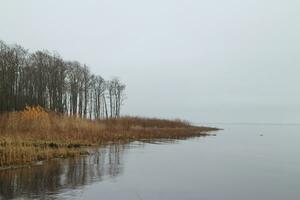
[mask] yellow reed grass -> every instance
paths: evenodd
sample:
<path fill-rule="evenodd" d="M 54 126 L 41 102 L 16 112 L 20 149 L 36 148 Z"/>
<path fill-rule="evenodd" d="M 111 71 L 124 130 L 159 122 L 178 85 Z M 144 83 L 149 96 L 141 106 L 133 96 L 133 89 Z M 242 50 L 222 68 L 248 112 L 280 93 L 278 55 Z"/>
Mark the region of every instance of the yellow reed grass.
<path fill-rule="evenodd" d="M 26 107 L 24 111 L 18 112 L 14 112 L 0 115 L 0 168 L 8 166 L 27 164 L 39 160 L 46 160 L 59 157 L 66 157 L 79 155 L 86 152 L 86 147 L 93 145 L 99 145 L 112 142 L 127 142 L 135 140 L 170 139 L 182 139 L 195 136 L 205 136 L 207 131 L 218 130 L 213 128 L 192 126 L 187 122 L 179 120 L 169 120 L 151 119 L 136 117 L 124 117 L 116 119 L 102 120 L 91 120 L 74 117 L 70 117 L 54 113 L 50 113 L 39 107 Z"/>

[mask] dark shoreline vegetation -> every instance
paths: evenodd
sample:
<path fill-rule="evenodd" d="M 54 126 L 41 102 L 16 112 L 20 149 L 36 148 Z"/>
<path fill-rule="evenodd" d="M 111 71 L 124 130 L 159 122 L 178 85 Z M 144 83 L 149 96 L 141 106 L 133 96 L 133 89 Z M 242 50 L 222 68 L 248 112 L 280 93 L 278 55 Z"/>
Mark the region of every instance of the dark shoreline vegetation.
<path fill-rule="evenodd" d="M 72 117 L 52 112 L 46 112 L 42 107 L 27 107 L 24 111 L 7 113 L 0 116 L 0 168 L 5 168 L 15 166 L 29 165 L 36 161 L 49 160 L 55 158 L 60 158 L 73 157 L 88 154 L 88 147 L 104 145 L 110 143 L 127 143 L 133 141 L 141 141 L 159 139 L 185 139 L 191 137 L 207 136 L 209 131 L 219 130 L 215 128 L 191 126 L 188 122 L 177 120 L 166 120 L 135 117 L 124 117 L 98 120 L 94 120 Z"/>

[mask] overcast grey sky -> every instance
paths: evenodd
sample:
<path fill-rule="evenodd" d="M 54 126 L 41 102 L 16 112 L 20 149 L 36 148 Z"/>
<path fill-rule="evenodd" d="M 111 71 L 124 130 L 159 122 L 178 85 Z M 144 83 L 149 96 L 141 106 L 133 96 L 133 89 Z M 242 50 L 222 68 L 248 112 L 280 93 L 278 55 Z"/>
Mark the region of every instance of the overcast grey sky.
<path fill-rule="evenodd" d="M 39 49 L 55 50 L 68 60 L 77 60 L 90 66 L 91 71 L 106 78 L 117 76 L 127 84 L 127 99 L 122 113 L 128 114 L 155 117 L 182 118 L 197 122 L 269 122 L 292 123 L 300 122 L 300 54 L 300 0 L 294 0 L 166 0 L 55 0 L 0 0 L 0 39 L 8 43 L 17 43 L 32 51 Z"/>

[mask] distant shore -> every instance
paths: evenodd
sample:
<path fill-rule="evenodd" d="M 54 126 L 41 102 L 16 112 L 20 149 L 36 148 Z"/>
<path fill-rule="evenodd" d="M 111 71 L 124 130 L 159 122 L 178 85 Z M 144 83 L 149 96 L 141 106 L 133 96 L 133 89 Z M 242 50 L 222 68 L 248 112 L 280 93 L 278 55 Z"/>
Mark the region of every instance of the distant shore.
<path fill-rule="evenodd" d="M 168 120 L 133 117 L 123 117 L 114 119 L 100 120 L 89 120 L 81 118 L 63 116 L 55 113 L 49 113 L 37 108 L 33 108 L 23 112 L 18 112 L 8 113 L 0 115 L 0 169 L 19 166 L 29 165 L 35 162 L 59 158 L 73 157 L 88 154 L 87 147 L 98 146 L 110 143 L 125 143 L 133 141 L 140 141 L 160 139 L 185 139 L 191 137 L 208 136 L 210 131 L 215 131 L 219 129 L 215 128 L 192 126 L 187 122 L 179 120 Z"/>

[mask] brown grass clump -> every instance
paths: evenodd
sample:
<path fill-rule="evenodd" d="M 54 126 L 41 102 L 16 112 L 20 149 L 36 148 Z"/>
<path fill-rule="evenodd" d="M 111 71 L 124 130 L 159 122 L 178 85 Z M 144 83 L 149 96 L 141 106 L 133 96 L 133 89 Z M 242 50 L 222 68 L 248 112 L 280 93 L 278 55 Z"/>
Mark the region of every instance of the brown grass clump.
<path fill-rule="evenodd" d="M 10 130 L 16 130 L 18 131 L 23 130 L 21 131 L 30 130 L 39 130 L 48 129 L 50 126 L 50 120 L 49 113 L 46 112 L 41 106 L 33 107 L 25 106 L 27 107 L 23 110 L 25 111 L 17 112 L 13 112 L 8 114 L 8 118 L 5 127 L 5 129 Z"/>
<path fill-rule="evenodd" d="M 136 140 L 169 139 L 182 139 L 197 136 L 206 135 L 208 131 L 216 130 L 218 129 L 203 127 L 196 127 L 191 125 L 187 122 L 179 120 L 169 120 L 151 119 L 135 117 L 124 117 L 116 119 L 102 120 L 91 120 L 66 116 L 48 112 L 41 107 L 26 107 L 25 111 L 8 113 L 0 115 L 0 168 L 10 166 L 27 164 L 35 161 L 44 160 L 48 160 L 53 158 L 74 156 L 86 153 L 86 147 L 96 145 L 114 142 L 127 142 Z"/>

